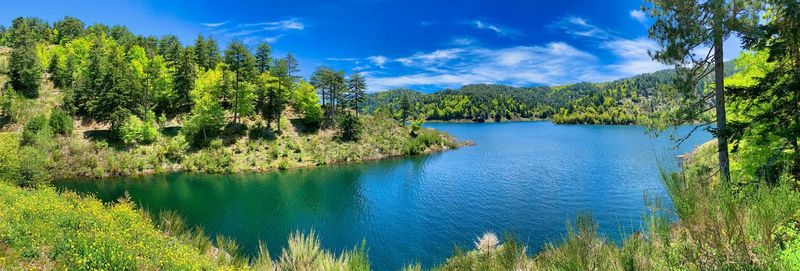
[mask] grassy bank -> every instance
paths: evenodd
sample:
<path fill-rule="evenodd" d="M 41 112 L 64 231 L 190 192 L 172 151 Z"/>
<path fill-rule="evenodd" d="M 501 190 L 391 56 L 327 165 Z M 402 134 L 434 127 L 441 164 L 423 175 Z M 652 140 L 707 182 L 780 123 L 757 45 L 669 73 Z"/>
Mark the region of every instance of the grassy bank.
<path fill-rule="evenodd" d="M 207 146 L 193 147 L 179 131 L 179 127 L 168 127 L 161 129 L 158 138 L 152 144 L 125 144 L 108 135 L 109 131 L 99 130 L 79 129 L 65 136 L 56 136 L 49 140 L 42 140 L 36 144 L 46 158 L 41 167 L 53 180 L 82 177 L 97 178 L 113 176 L 124 176 L 179 171 L 212 173 L 260 172 L 380 159 L 389 157 L 430 153 L 460 146 L 453 137 L 438 131 L 422 128 L 412 136 L 412 127 L 400 125 L 394 120 L 362 115 L 363 130 L 358 141 L 338 141 L 336 131 L 326 130 L 305 133 L 289 121 L 283 121 L 283 132 L 279 134 L 253 128 L 237 133 L 225 134 L 211 141 Z M 5 132 L 0 137 L 0 143 L 12 150 L 19 149 L 20 132 Z M 10 164 L 19 165 L 19 160 L 24 158 L 9 152 Z M 14 179 L 14 173 L 20 170 L 16 168 L 11 170 L 7 179 Z"/>
<path fill-rule="evenodd" d="M 145 212 L 135 209 L 132 203 L 124 199 L 115 204 L 105 205 L 98 200 L 89 197 L 83 198 L 71 192 L 58 193 L 51 188 L 25 189 L 0 182 L 0 270 L 370 270 L 363 247 L 337 255 L 321 248 L 319 241 L 313 234 L 294 233 L 279 256 L 273 261 L 265 248 L 254 258 L 241 257 L 235 242 L 221 236 L 212 240 L 205 236 L 201 229 L 190 229 L 173 213 L 163 213 L 160 217 L 152 218 Z"/>

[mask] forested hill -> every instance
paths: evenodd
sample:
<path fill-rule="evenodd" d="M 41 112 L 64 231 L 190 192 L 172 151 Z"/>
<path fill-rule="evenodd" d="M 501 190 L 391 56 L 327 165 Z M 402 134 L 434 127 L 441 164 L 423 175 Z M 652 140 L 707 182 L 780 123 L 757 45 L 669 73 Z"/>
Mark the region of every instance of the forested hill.
<path fill-rule="evenodd" d="M 633 124 L 642 122 L 655 111 L 670 102 L 658 92 L 658 87 L 668 87 L 674 75 L 674 70 L 670 69 L 651 73 L 643 74 L 610 82 L 596 83 L 581 83 L 559 86 L 516 87 L 504 85 L 478 84 L 465 86 L 458 89 L 447 89 L 428 94 L 408 89 L 399 89 L 380 92 L 369 95 L 365 104 L 367 111 L 390 114 L 399 119 L 422 117 L 434 121 L 474 121 L 479 122 L 490 121 L 550 119 L 557 123 L 618 124 Z M 726 75 L 733 74 L 733 63 L 726 63 Z"/>

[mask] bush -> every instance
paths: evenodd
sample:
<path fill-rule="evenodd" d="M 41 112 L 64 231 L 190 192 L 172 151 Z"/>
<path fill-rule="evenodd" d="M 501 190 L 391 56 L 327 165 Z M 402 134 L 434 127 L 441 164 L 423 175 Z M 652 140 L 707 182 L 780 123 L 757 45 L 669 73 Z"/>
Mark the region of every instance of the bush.
<path fill-rule="evenodd" d="M 350 112 L 346 112 L 341 118 L 339 122 L 339 139 L 343 141 L 358 141 L 361 133 L 362 128 L 362 124 L 359 118 Z"/>
<path fill-rule="evenodd" d="M 438 133 L 434 131 L 428 130 L 418 130 L 416 137 L 414 137 L 407 143 L 406 148 L 406 154 L 415 155 L 423 152 L 430 147 L 443 144 L 445 142 Z"/>
<path fill-rule="evenodd" d="M 72 133 L 73 129 L 73 122 L 71 117 L 68 113 L 61 109 L 54 109 L 51 114 L 49 122 L 50 127 L 51 127 L 53 132 L 59 134 L 64 135 L 68 135 Z"/>
<path fill-rule="evenodd" d="M 31 146 L 23 146 L 19 151 L 19 159 L 20 163 L 19 168 L 19 177 L 18 184 L 25 186 L 35 186 L 49 181 L 50 177 L 50 173 L 48 168 L 49 162 L 48 154 L 44 150 Z"/>
<path fill-rule="evenodd" d="M 18 175 L 20 163 L 18 153 L 19 145 L 20 143 L 17 135 L 10 133 L 0 133 L 0 182 L 4 181 L 9 182 L 16 182 L 19 177 Z"/>
<path fill-rule="evenodd" d="M 32 145 L 37 144 L 42 142 L 42 140 L 46 140 L 50 138 L 52 132 L 49 127 L 47 118 L 43 115 L 40 114 L 35 117 L 31 118 L 23 127 L 22 140 L 22 145 Z"/>
<path fill-rule="evenodd" d="M 159 133 L 155 126 L 154 120 L 152 118 L 148 118 L 144 122 L 135 115 L 129 115 L 127 119 L 124 121 L 119 130 L 119 136 L 125 144 L 149 144 L 155 141 L 158 137 Z M 151 113 L 147 115 L 153 114 Z"/>
<path fill-rule="evenodd" d="M 303 123 L 306 127 L 307 130 L 311 131 L 315 131 L 320 128 L 322 119 L 322 112 L 321 108 L 318 104 L 316 105 L 307 107 L 303 119 Z"/>

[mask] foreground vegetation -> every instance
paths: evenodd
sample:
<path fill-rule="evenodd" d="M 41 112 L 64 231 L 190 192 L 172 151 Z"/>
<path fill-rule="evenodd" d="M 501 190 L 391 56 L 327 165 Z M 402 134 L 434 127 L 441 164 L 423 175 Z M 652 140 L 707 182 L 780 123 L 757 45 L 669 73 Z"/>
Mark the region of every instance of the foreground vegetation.
<path fill-rule="evenodd" d="M 292 235 L 277 260 L 273 261 L 265 247 L 260 248 L 260 254 L 251 260 L 241 256 L 234 241 L 221 236 L 211 239 L 205 236 L 202 229 L 189 229 L 176 214 L 167 211 L 152 219 L 146 212 L 135 209 L 132 202 L 122 198 L 117 204 L 106 205 L 93 198 L 82 198 L 71 192 L 58 193 L 51 188 L 25 189 L 0 182 L 0 269 L 7 270 L 247 270 L 370 270 L 363 247 L 337 255 L 322 249 L 314 234 L 297 233 Z"/>

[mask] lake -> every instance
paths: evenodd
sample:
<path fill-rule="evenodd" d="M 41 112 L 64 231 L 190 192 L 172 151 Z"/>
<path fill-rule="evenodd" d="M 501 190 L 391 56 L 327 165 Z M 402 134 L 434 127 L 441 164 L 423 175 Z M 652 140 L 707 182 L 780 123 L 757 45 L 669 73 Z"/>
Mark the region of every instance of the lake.
<path fill-rule="evenodd" d="M 591 213 L 605 235 L 614 240 L 641 229 L 642 216 L 646 210 L 645 197 L 666 196 L 659 177 L 659 166 L 675 168 L 677 154 L 684 153 L 712 138 L 707 132 L 697 133 L 676 150 L 666 134 L 652 139 L 641 126 L 555 125 L 549 122 L 511 122 L 478 124 L 433 123 L 425 126 L 446 131 L 462 140 L 473 140 L 477 145 L 425 156 L 259 174 L 203 175 L 181 173 L 143 177 L 88 181 L 79 180 L 56 182 L 56 186 L 94 195 L 105 201 L 114 201 L 128 191 L 134 202 L 154 213 L 163 210 L 174 210 L 184 217 L 189 224 L 203 227 L 207 233 L 234 237 L 246 253 L 256 252 L 259 239 L 266 242 L 275 258 L 291 232 L 312 230 L 321 235 L 323 247 L 337 251 L 352 248 L 363 240 L 367 242 L 369 256 L 375 270 L 397 270 L 406 263 L 419 262 L 428 267 L 440 263 L 452 254 L 455 245 L 471 248 L 478 236 L 487 231 L 498 233 L 512 232 L 534 252 L 550 241 L 558 241 L 566 232 L 565 224 L 581 212 Z M 681 127 L 675 135 L 684 135 L 691 127 Z"/>

